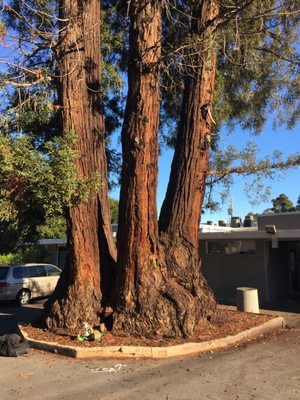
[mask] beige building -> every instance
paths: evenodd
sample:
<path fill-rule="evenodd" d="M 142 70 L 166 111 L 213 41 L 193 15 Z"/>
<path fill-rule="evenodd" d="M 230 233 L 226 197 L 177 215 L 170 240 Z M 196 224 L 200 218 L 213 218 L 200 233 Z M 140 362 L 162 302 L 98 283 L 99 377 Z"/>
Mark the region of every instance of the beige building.
<path fill-rule="evenodd" d="M 258 215 L 257 227 L 242 228 L 214 227 L 202 225 L 199 237 L 199 244 L 203 272 L 218 301 L 234 303 L 236 298 L 236 287 L 252 287 L 258 289 L 260 303 L 272 302 L 300 295 L 300 212 L 292 212 L 290 213 L 266 214 Z"/>

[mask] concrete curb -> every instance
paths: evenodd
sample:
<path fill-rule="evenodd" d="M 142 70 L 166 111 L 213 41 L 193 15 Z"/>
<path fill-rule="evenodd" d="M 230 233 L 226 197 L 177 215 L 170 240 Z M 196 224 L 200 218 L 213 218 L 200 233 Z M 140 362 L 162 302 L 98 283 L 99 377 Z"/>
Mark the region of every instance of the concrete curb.
<path fill-rule="evenodd" d="M 283 317 L 276 317 L 262 324 L 244 331 L 232 336 L 199 343 L 187 343 L 165 347 L 128 346 L 119 346 L 93 347 L 85 348 L 77 346 L 67 346 L 56 343 L 45 342 L 32 339 L 23 331 L 20 325 L 20 329 L 23 334 L 29 341 L 30 347 L 41 350 L 48 351 L 53 353 L 80 359 L 105 358 L 148 358 L 159 359 L 205 352 L 224 348 L 247 340 L 256 338 L 264 334 L 273 332 L 281 329 L 285 327 L 285 322 Z"/>

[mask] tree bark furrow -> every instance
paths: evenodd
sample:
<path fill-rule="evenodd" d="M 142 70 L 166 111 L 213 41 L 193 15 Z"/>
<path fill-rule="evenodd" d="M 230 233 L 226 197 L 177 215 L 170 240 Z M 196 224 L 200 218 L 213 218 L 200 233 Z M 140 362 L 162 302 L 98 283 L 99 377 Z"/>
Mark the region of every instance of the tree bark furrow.
<path fill-rule="evenodd" d="M 110 224 L 109 206 L 107 192 L 107 178 L 104 133 L 104 122 L 102 108 L 101 77 L 100 28 L 100 2 L 96 0 L 61 0 L 59 4 L 61 27 L 66 29 L 61 32 L 59 51 L 59 95 L 61 114 L 61 132 L 75 131 L 76 139 L 74 147 L 78 154 L 75 164 L 79 178 L 89 180 L 93 178 L 97 172 L 100 177 L 99 190 L 95 190 L 86 201 L 70 207 L 67 213 L 68 236 L 66 265 L 54 293 L 45 305 L 44 320 L 48 328 L 53 329 L 61 327 L 71 330 L 78 329 L 84 320 L 92 324 L 99 324 L 99 315 L 101 308 L 101 300 L 108 303 L 109 293 L 100 278 L 100 269 L 102 275 L 111 275 L 116 255 Z"/>

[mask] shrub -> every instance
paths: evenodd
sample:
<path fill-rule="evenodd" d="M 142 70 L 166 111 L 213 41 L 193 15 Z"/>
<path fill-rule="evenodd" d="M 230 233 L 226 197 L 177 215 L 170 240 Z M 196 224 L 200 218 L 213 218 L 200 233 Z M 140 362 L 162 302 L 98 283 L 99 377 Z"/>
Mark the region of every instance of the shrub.
<path fill-rule="evenodd" d="M 36 262 L 34 263 L 45 262 L 47 255 L 47 251 L 44 249 L 37 247 L 30 247 L 32 248 L 22 249 L 18 249 L 15 253 L 11 253 L 5 254 L 0 255 L 0 264 L 6 264 L 23 263 Z"/>

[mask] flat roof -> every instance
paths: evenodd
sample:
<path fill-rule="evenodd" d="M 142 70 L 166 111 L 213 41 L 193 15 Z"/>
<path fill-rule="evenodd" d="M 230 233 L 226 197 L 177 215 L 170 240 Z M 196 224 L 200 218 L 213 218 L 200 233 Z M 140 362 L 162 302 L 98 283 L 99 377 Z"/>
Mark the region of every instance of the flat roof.
<path fill-rule="evenodd" d="M 259 239 L 272 240 L 273 236 L 280 240 L 300 240 L 300 229 L 296 229 L 278 230 L 275 235 L 269 234 L 263 230 L 259 230 L 255 227 L 256 228 L 232 228 L 226 232 L 217 231 L 211 232 L 199 232 L 199 239 L 213 240 L 214 239 L 222 240 L 231 239 Z"/>
<path fill-rule="evenodd" d="M 296 215 L 300 215 L 300 211 L 289 211 L 287 212 L 282 212 L 274 213 L 272 212 L 268 213 L 258 214 L 257 218 L 264 217 L 268 217 L 273 216 L 271 217 L 281 216 Z"/>
<path fill-rule="evenodd" d="M 56 238 L 52 239 L 41 239 L 36 242 L 40 245 L 66 245 L 67 243 L 67 239 L 65 238 Z"/>

